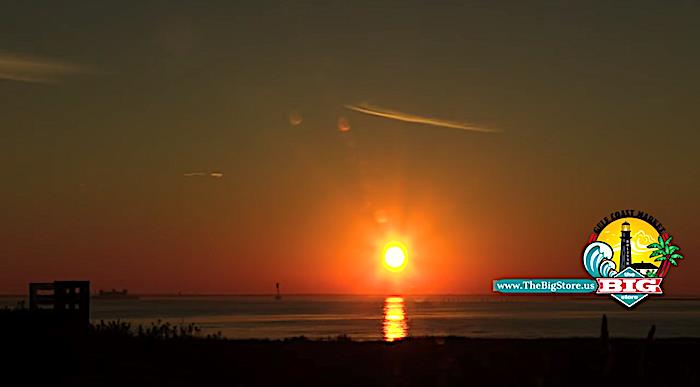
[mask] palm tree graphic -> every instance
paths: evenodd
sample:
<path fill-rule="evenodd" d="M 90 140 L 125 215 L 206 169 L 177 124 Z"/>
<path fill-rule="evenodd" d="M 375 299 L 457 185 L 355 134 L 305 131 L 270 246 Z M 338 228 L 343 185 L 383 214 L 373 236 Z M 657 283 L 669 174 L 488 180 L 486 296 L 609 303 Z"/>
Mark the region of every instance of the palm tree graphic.
<path fill-rule="evenodd" d="M 653 243 L 646 246 L 649 248 L 655 249 L 650 255 L 651 258 L 657 257 L 654 261 L 662 261 L 661 266 L 657 273 L 651 273 L 646 274 L 650 277 L 663 277 L 667 275 L 670 265 L 677 266 L 678 264 L 676 260 L 683 259 L 683 256 L 677 252 L 681 249 L 679 247 L 671 244 L 672 236 L 667 236 L 666 240 L 661 234 L 658 238 L 658 243 Z"/>

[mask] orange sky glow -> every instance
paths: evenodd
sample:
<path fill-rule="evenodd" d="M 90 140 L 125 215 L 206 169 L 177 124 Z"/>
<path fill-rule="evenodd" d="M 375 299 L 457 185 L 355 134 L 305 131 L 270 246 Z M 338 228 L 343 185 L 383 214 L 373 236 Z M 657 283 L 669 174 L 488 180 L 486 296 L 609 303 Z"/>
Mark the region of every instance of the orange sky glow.
<path fill-rule="evenodd" d="M 533 7 L 525 2 L 452 3 L 434 7 L 347 3 L 220 3 L 198 8 L 195 3 L 82 5 L 76 13 L 52 3 L 40 11 L 20 1 L 0 15 L 0 93 L 2 120 L 0 132 L 0 294 L 26 294 L 28 281 L 91 280 L 93 290 L 117 288 L 143 294 L 272 294 L 279 281 L 282 293 L 421 294 L 488 294 L 493 279 L 511 277 L 586 277 L 580 255 L 594 225 L 613 210 L 640 209 L 660 218 L 686 258 L 670 273 L 664 289 L 670 295 L 700 295 L 699 240 L 700 154 L 697 130 L 700 54 L 691 38 L 700 35 L 697 11 L 691 4 L 623 6 L 614 2 Z M 408 253 L 404 269 L 393 273 L 383 265 L 382 250 L 391 240 L 404 244 Z"/>

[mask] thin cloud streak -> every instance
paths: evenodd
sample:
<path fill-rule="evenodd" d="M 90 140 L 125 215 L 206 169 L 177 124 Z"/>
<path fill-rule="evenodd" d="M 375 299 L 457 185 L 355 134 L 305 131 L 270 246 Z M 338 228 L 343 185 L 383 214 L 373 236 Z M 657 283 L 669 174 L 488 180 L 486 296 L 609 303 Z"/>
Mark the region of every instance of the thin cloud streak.
<path fill-rule="evenodd" d="M 430 117 L 426 117 L 390 110 L 367 104 L 360 104 L 358 105 L 345 105 L 346 109 L 369 115 L 390 119 L 406 122 L 429 125 L 439 127 L 451 128 L 468 131 L 487 132 L 491 133 L 500 132 L 499 130 L 481 127 L 465 122 L 453 121 Z"/>
<path fill-rule="evenodd" d="M 188 177 L 206 177 L 221 178 L 223 177 L 223 173 L 219 172 L 187 172 L 189 173 L 184 173 L 183 176 Z"/>
<path fill-rule="evenodd" d="M 6 80 L 22 82 L 39 83 L 58 83 L 63 77 L 87 72 L 87 68 L 64 62 L 41 58 L 26 56 L 21 56 L 4 53 L 0 53 L 0 80 Z"/>

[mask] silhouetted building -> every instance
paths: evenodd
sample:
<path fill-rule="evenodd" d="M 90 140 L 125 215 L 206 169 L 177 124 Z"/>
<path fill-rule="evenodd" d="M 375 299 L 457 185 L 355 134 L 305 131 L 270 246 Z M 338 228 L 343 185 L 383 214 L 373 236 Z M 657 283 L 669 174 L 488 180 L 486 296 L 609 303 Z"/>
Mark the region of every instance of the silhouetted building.
<path fill-rule="evenodd" d="M 29 306 L 30 310 L 37 311 L 43 310 L 50 311 L 53 316 L 65 321 L 73 321 L 79 324 L 89 324 L 90 314 L 90 281 L 56 281 L 52 283 L 29 283 Z"/>
<path fill-rule="evenodd" d="M 631 266 L 631 233 L 630 224 L 625 221 L 622 225 L 621 240 L 620 261 L 620 265 L 619 272 L 623 271 L 627 267 Z"/>

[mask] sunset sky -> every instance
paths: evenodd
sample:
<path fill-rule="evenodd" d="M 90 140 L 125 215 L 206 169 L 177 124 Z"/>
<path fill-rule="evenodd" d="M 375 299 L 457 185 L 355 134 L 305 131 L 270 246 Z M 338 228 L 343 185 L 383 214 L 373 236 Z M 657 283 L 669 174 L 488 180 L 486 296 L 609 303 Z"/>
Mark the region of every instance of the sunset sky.
<path fill-rule="evenodd" d="M 663 286 L 670 295 L 700 294 L 700 240 L 700 108 L 700 3 L 687 1 L 589 2 L 443 2 L 429 6 L 419 1 L 229 2 L 55 2 L 17 1 L 4 4 L 0 17 L 0 293 L 25 294 L 27 282 L 89 278 L 94 289 L 127 288 L 136 293 L 271 293 L 278 281 L 285 293 L 489 293 L 494 277 L 586 277 L 581 261 L 582 248 L 596 222 L 616 209 L 641 209 L 661 219 L 685 257 Z M 408 251 L 406 270 L 394 273 L 383 268 L 380 252 L 391 240 L 403 243 Z M 391 118 L 362 112 L 364 105 L 403 115 Z M 418 124 L 415 117 L 432 119 Z"/>

